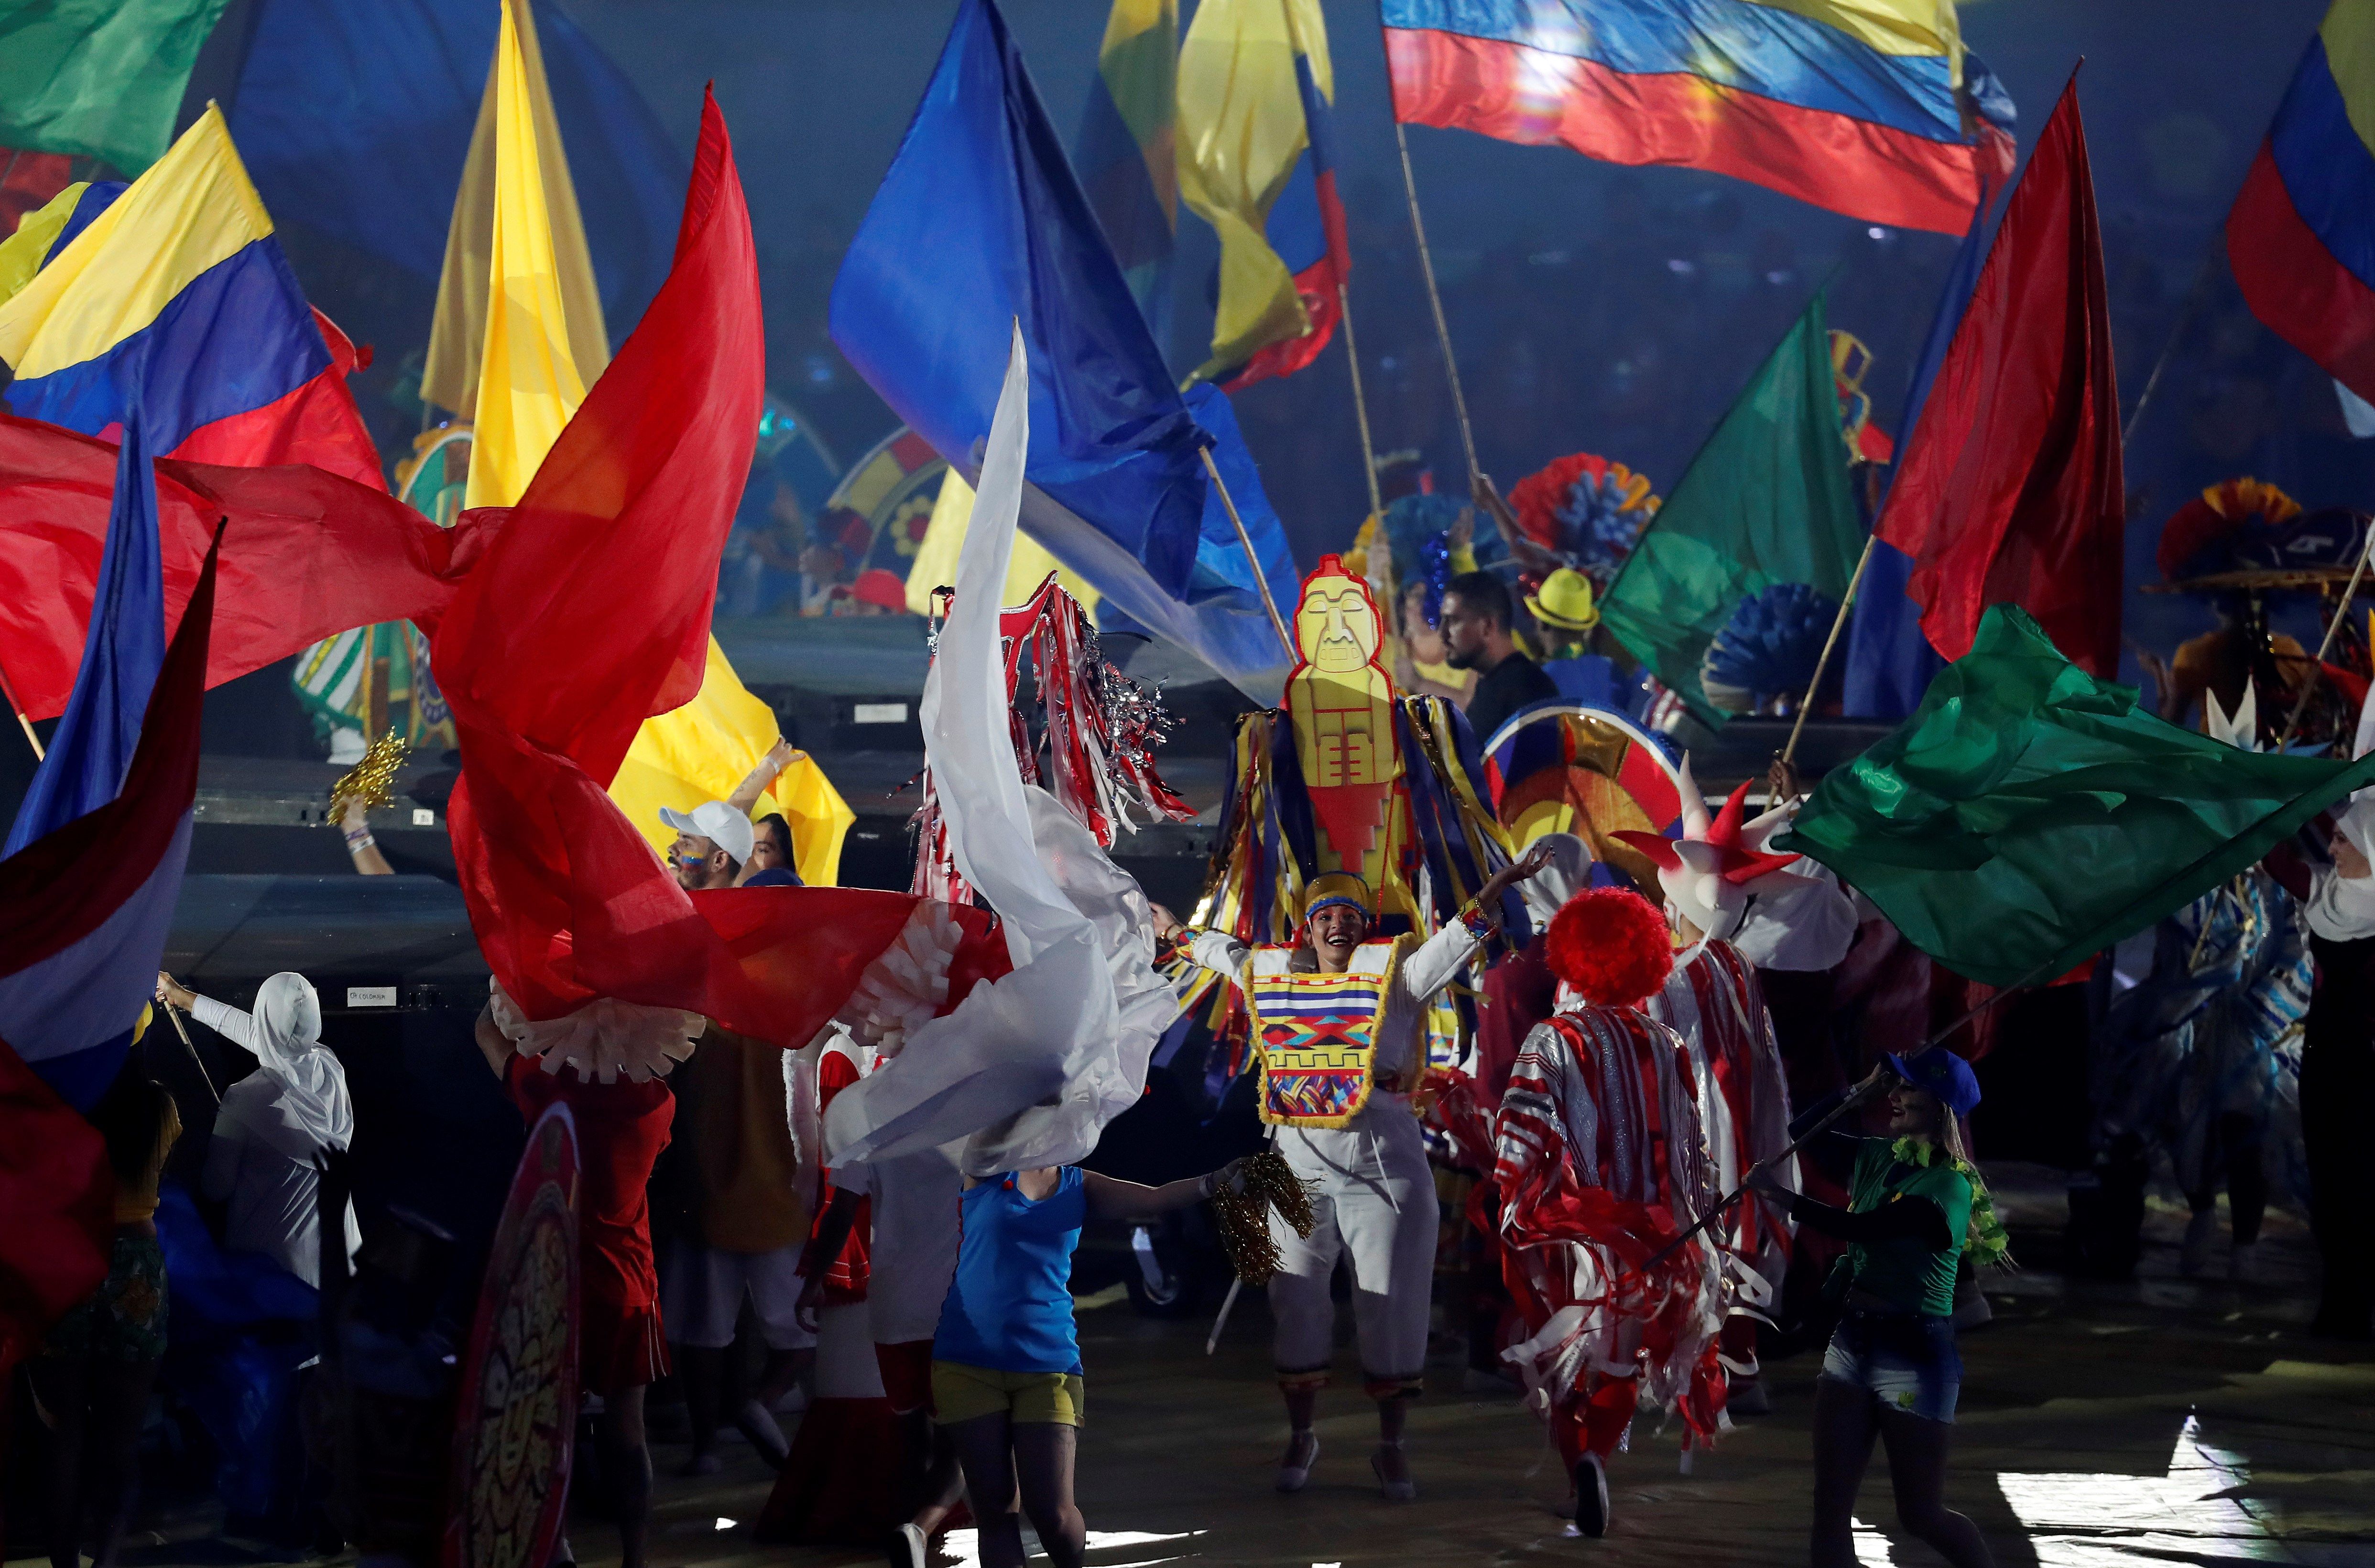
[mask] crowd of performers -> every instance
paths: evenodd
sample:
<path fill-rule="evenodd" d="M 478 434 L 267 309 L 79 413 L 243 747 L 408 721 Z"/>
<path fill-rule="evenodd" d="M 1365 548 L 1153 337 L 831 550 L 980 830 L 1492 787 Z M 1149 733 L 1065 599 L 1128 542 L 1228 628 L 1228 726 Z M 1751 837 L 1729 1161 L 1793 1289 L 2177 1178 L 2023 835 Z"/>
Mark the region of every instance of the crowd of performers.
<path fill-rule="evenodd" d="M 1071 1291 L 1072 1256 L 1091 1219 L 1140 1220 L 1248 1187 L 1247 1161 L 1146 1186 L 1081 1168 L 1105 1124 L 1140 1091 L 1154 1039 L 1188 1011 L 1250 1076 L 1266 1146 L 1308 1195 L 1308 1228 L 1270 1209 L 1271 1356 L 1288 1421 L 1274 1487 L 1301 1491 L 1323 1460 L 1314 1422 L 1335 1364 L 1335 1273 L 1347 1271 L 1361 1383 L 1379 1423 L 1368 1465 L 1385 1500 L 1418 1495 L 1407 1417 L 1425 1381 L 1447 1194 L 1487 1283 L 1467 1302 L 1474 1370 L 1516 1380 L 1570 1480 L 1575 1533 L 1609 1529 L 1611 1456 L 1660 1430 L 1688 1456 L 1766 1404 L 1758 1331 L 1804 1313 L 1789 1281 L 1826 1260 L 1830 1337 L 1814 1398 L 1814 1562 L 1854 1562 L 1852 1503 L 1876 1440 L 1886 1446 L 1902 1526 L 1957 1565 L 1991 1561 L 1979 1532 L 1941 1501 L 1961 1373 L 1956 1326 L 1985 1316 L 1979 1270 L 2009 1263 L 2005 1232 L 1966 1145 L 1978 1079 L 1879 973 L 1908 955 L 1886 922 L 1820 865 L 1768 849 L 1801 799 L 1795 774 L 1778 762 L 1753 820 L 1744 781 L 1712 813 L 1689 768 L 1613 709 L 1581 711 L 1514 641 L 1512 595 L 1490 572 L 1444 570 L 1439 595 L 1396 594 L 1378 577 L 1329 556 L 1303 584 L 1283 701 L 1241 721 L 1209 887 L 1190 920 L 1150 902 L 1105 853 L 1130 816 L 1187 816 L 1152 767 L 1160 709 L 1104 662 L 1082 611 L 1053 582 L 1019 610 L 950 614 L 938 651 L 989 684 L 941 683 L 939 701 L 984 709 L 934 733 L 911 912 L 805 1048 L 788 1051 L 693 1013 L 607 999 L 537 1022 L 495 984 L 474 1036 L 526 1125 L 566 1105 L 580 1146 L 574 1383 L 597 1402 L 589 1453 L 630 1568 L 645 1562 L 653 1482 L 645 1395 L 673 1374 L 691 1424 L 685 1474 L 714 1474 L 728 1423 L 782 1474 L 760 1527 L 776 1539 L 880 1539 L 920 1568 L 939 1534 L 971 1520 L 985 1564 L 1021 1564 L 1025 1520 L 1055 1563 L 1081 1563 L 1088 1537 L 1072 1482 L 1087 1395 Z M 2164 924 L 2152 973 L 2111 1014 L 2105 1125 L 2165 1150 L 2193 1208 L 2182 1266 L 2207 1267 L 2220 1189 L 2231 1198 L 2230 1270 L 2247 1276 L 2285 1117 L 2309 1114 L 2275 1065 L 2303 1032 L 2365 1035 L 2362 948 L 2375 933 L 2375 805 L 2341 812 L 2329 865 L 2269 861 Z M 355 1117 L 310 984 L 278 974 L 244 1013 L 160 977 L 157 996 L 257 1057 L 214 1119 L 204 1191 L 228 1205 L 223 1253 L 257 1255 L 311 1286 L 345 1275 L 361 1240 L 333 1171 Z M 181 1128 L 171 1099 L 135 1071 L 95 1111 L 119 1177 L 113 1271 L 56 1329 L 32 1376 L 59 1432 L 55 1562 L 72 1562 L 89 1513 L 101 1565 L 115 1562 L 128 1518 L 132 1449 L 165 1332 L 159 1174 Z M 780 745 L 732 799 L 667 810 L 669 873 L 685 891 L 798 887 L 789 826 L 749 810 L 794 751 Z M 1793 1076 L 1781 1040 L 1809 994 L 1862 1019 L 1864 1078 Z M 2254 687 L 2198 649 L 2182 666 L 2213 728 L 2255 746 Z M 1537 623 L 1589 628 L 1589 582 L 1554 564 L 1528 605 Z M 419 1555 L 422 1509 L 346 1527 L 396 1559 Z M 401 1313 L 373 1323 L 382 1390 L 404 1387 Z M 1016 1076 L 1001 1041 L 1069 1041 L 1048 1073 Z M 2325 1314 L 2367 1326 L 2363 1289 L 2331 1277 Z M 1481 730 L 1530 712 L 1549 722 L 1489 751 Z M 745 1323 L 765 1348 L 755 1378 L 727 1373 Z M 346 830 L 359 871 L 386 870 L 358 816 Z M 806 1414 L 788 1438 L 776 1416 L 798 1389 Z M 655 1249 L 655 1195 L 676 1217 Z M 1014 705 L 1026 664 L 1038 709 Z"/>

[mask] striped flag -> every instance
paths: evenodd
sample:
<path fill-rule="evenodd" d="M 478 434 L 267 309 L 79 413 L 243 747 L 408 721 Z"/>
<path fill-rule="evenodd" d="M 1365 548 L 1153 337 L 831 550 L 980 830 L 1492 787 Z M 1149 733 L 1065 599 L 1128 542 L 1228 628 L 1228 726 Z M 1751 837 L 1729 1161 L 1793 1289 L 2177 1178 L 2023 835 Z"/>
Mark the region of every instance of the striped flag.
<path fill-rule="evenodd" d="M 1967 227 L 1983 188 L 2000 185 L 2014 167 L 2013 104 L 1980 62 L 1961 45 L 1953 0 L 1383 0 L 1382 10 L 1397 118 L 1406 123 L 1462 129 L 1527 145 L 1564 145 L 1590 158 L 1625 165 L 1675 165 L 1729 174 L 1868 222 L 1959 234 Z"/>
<path fill-rule="evenodd" d="M 149 171 L 129 185 L 96 183 L 83 191 L 30 281 L 0 305 L 0 356 L 15 375 L 5 395 L 10 412 L 111 439 L 130 410 L 138 409 L 152 453 L 236 466 L 304 462 L 381 489 L 379 459 L 344 380 L 357 360 L 345 336 L 309 308 L 218 111 L 210 107 Z"/>
<path fill-rule="evenodd" d="M 2375 183 L 2375 0 L 2334 0 L 2300 63 L 2227 220 L 2227 242 L 2235 278 L 2253 313 L 2358 396 L 2375 400 L 2375 212 L 2367 195 Z"/>
<path fill-rule="evenodd" d="M 1341 312 L 1340 289 L 1350 270 L 1344 216 L 1336 185 L 1331 132 L 1332 72 L 1318 0 L 1204 0 L 1188 29 L 1179 68 L 1180 179 L 1184 198 L 1216 229 L 1222 246 L 1211 358 L 1195 374 L 1229 390 L 1302 369 L 1326 347 Z"/>

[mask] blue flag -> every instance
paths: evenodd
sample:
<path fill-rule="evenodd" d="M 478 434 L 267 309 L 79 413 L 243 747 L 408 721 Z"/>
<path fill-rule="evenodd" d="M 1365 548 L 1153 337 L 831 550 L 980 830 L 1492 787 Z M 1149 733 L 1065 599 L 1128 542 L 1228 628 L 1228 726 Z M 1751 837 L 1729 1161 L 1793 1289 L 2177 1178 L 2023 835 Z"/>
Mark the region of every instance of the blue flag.
<path fill-rule="evenodd" d="M 12 855 L 30 843 L 113 800 L 123 788 L 165 651 L 160 538 L 153 468 L 148 460 L 137 417 L 124 425 L 112 512 L 82 659 L 64 713 L 17 815 L 0 856 Z"/>
<path fill-rule="evenodd" d="M 1903 720 L 1920 704 L 1933 676 L 1947 664 L 1930 643 L 1920 624 L 1920 607 L 1907 594 L 1912 565 L 1910 558 L 1884 540 L 1874 539 L 1865 575 L 1851 609 L 1844 672 L 1843 708 L 1847 716 L 1896 722 Z M 1897 453 L 1906 452 L 1933 383 L 1971 301 L 1988 248 L 1985 240 L 1990 203 L 1984 191 L 1950 269 L 1938 306 L 1918 358 L 1897 428 Z"/>
<path fill-rule="evenodd" d="M 1033 383 L 1022 528 L 1099 590 L 1121 614 L 1193 652 L 1258 701 L 1277 700 L 1288 658 L 1253 589 L 1252 571 L 1205 474 L 1202 451 L 1211 447 L 1280 602 L 1292 604 L 1297 583 L 1281 525 L 1249 477 L 1253 466 L 1223 403 L 1191 406 L 1176 388 L 993 0 L 964 0 L 919 106 L 833 285 L 829 319 L 834 343 L 892 407 L 967 477 L 975 474 L 1017 324 L 1025 339 Z"/>

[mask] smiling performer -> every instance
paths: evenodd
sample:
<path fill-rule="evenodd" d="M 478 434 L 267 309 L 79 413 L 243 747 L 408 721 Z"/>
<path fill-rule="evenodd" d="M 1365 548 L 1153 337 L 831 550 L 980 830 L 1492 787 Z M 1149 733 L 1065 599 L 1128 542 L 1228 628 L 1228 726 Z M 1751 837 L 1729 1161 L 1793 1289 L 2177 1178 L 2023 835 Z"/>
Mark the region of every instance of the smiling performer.
<path fill-rule="evenodd" d="M 1546 847 L 1495 873 L 1460 916 L 1422 944 L 1404 937 L 1370 939 L 1378 914 L 1368 884 L 1350 872 L 1322 873 L 1306 889 L 1303 939 L 1294 944 L 1251 946 L 1222 932 L 1188 932 L 1158 905 L 1158 935 L 1191 934 L 1190 961 L 1235 980 L 1252 1003 L 1260 1064 L 1259 1117 L 1279 1130 L 1276 1148 L 1313 1190 L 1316 1228 L 1306 1240 L 1272 1216 L 1272 1230 L 1284 1261 L 1269 1286 L 1275 1324 L 1274 1358 L 1293 1431 L 1277 1478 L 1280 1491 L 1301 1490 L 1319 1452 L 1312 1424 L 1319 1392 L 1329 1380 L 1335 1312 L 1329 1287 L 1339 1256 L 1349 1254 L 1365 1391 L 1379 1403 L 1380 1446 L 1371 1462 L 1387 1497 L 1401 1502 L 1416 1496 L 1401 1445 L 1408 1399 L 1421 1392 L 1439 1206 L 1409 1093 L 1423 1065 L 1417 1042 L 1428 1002 L 1459 974 L 1493 926 L 1486 914 L 1508 888 L 1538 872 L 1551 858 Z"/>

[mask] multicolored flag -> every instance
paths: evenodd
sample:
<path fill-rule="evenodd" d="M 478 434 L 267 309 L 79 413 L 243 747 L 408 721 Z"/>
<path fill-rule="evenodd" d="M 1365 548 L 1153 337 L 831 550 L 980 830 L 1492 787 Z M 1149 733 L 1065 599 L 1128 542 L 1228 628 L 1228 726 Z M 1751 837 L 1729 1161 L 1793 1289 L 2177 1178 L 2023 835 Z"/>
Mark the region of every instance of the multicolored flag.
<path fill-rule="evenodd" d="M 2067 659 L 2023 610 L 2003 604 L 1988 609 L 1967 654 L 1938 674 L 1913 716 L 1852 763 L 1829 772 L 1774 850 L 1806 853 L 1873 901 L 1915 946 L 1967 977 L 1998 987 L 2048 979 L 2164 917 L 2256 862 L 2318 813 L 2375 778 L 2375 753 L 2353 762 L 2251 752 L 2163 720 L 2139 703 L 2135 690 L 2096 677 Z"/>
<path fill-rule="evenodd" d="M 15 373 L 4 395 L 11 412 L 91 434 L 107 435 L 137 408 L 151 450 L 164 455 L 233 466 L 303 463 L 382 487 L 378 457 L 345 382 L 357 359 L 346 337 L 307 304 L 218 111 L 210 106 L 162 159 L 129 185 L 98 183 L 82 190 L 30 279 L 0 307 L 0 357 Z"/>
<path fill-rule="evenodd" d="M 0 146 L 96 158 L 129 176 L 142 173 L 164 153 L 195 61 L 228 0 L 18 0 L 0 12 Z"/>
<path fill-rule="evenodd" d="M 0 1210 L 9 1220 L 0 1227 L 0 1375 L 107 1275 L 115 1190 L 102 1136 L 83 1115 L 112 1083 L 143 1028 L 186 861 L 197 776 L 205 676 L 215 593 L 215 556 L 209 550 L 181 628 L 163 655 L 120 795 L 0 861 Z"/>
<path fill-rule="evenodd" d="M 1944 663 L 1920 631 L 1919 609 L 1907 595 L 1913 564 L 1905 553 L 1883 539 L 1875 539 L 1854 602 L 1843 656 L 1843 709 L 1848 716 L 1898 722 L 1917 706 L 1932 678 Z M 1913 430 L 1976 289 L 1979 270 L 1987 253 L 1986 232 L 1990 202 L 1983 199 L 1955 257 L 1912 373 L 1896 427 L 1902 434 Z"/>
<path fill-rule="evenodd" d="M 1601 623 L 1706 723 L 1719 726 L 1727 718 L 1708 701 L 1700 672 L 1708 648 L 1749 596 L 1786 584 L 1806 584 L 1836 606 L 1843 597 L 1865 538 L 1851 495 L 1823 295 L 1819 293 L 1731 406 L 1640 536 L 1601 604 Z"/>
<path fill-rule="evenodd" d="M 1332 72 L 1318 0 L 1204 0 L 1191 22 L 1179 57 L 1178 100 L 1181 192 L 1190 207 L 1214 226 L 1222 244 L 1211 358 L 1194 374 L 1229 390 L 1304 368 L 1327 346 L 1341 312 L 1341 289 L 1351 271 L 1344 217 L 1336 184 L 1331 131 Z"/>
<path fill-rule="evenodd" d="M 1868 222 L 1952 233 L 1965 230 L 1984 186 L 2000 184 L 2015 166 L 2014 105 L 1960 39 L 1954 0 L 1383 0 L 1382 12 L 1397 118 L 1406 123 L 1467 130 L 1526 145 L 1564 145 L 1594 159 L 1627 165 L 1677 165 L 1729 174 Z"/>
<path fill-rule="evenodd" d="M 1158 345 L 1167 345 L 1170 334 L 1178 189 L 1176 107 L 1179 43 L 1176 0 L 1114 0 L 1099 52 L 1099 64 L 1076 148 L 1081 184 Z"/>
<path fill-rule="evenodd" d="M 140 712 L 136 749 L 99 806 L 52 826 L 0 863 L 0 1040 L 67 1103 L 88 1110 L 121 1069 L 148 1004 L 182 882 L 192 831 L 204 681 L 215 597 L 217 553 L 210 548 L 181 624 L 153 670 L 153 687 L 130 703 L 128 686 L 112 681 L 106 630 L 95 628 L 83 672 L 93 683 L 88 700 L 78 686 L 77 700 L 93 722 L 61 728 L 43 765 L 71 779 L 100 777 L 112 770 L 117 714 L 126 705 Z M 146 629 L 127 628 L 128 636 L 156 635 Z M 135 617 L 148 607 L 126 605 Z"/>
<path fill-rule="evenodd" d="M 81 662 L 65 711 L 16 815 L 0 855 L 8 855 L 116 797 L 129 766 L 165 650 L 161 548 L 155 478 L 136 416 L 123 431 L 109 527 Z"/>
<path fill-rule="evenodd" d="M 2096 676 L 2112 677 L 2120 661 L 2124 498 L 2120 411 L 2097 211 L 2074 77 L 2047 123 L 2006 206 L 1974 291 L 1914 425 L 1905 430 L 1901 459 L 1875 532 L 1913 561 L 1907 592 L 1921 608 L 1922 631 L 1940 654 L 1952 660 L 1967 652 L 1987 607 L 2012 602 L 2028 612 L 2065 654 Z"/>
<path fill-rule="evenodd" d="M 2253 313 L 2360 398 L 2375 399 L 2375 208 L 2367 196 L 2375 181 L 2375 0 L 2334 0 L 2305 53 L 2227 221 L 2227 252 L 2236 280 Z"/>

